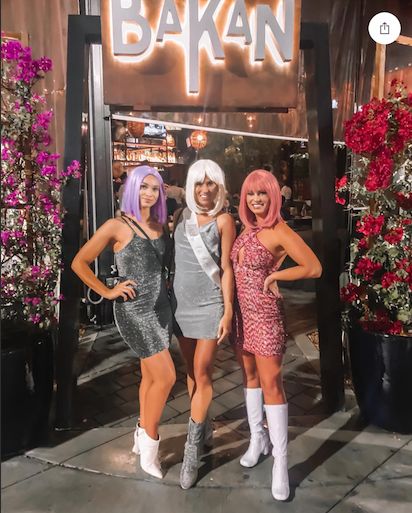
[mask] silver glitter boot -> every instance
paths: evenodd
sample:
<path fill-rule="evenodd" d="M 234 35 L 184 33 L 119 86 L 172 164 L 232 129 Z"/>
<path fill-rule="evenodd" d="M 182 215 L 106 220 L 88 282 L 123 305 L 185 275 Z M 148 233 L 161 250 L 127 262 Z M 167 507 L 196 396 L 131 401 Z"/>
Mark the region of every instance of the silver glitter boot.
<path fill-rule="evenodd" d="M 203 443 L 205 451 L 210 451 L 213 447 L 213 423 L 211 419 L 208 414 L 205 421 L 204 441 Z"/>
<path fill-rule="evenodd" d="M 185 446 L 183 462 L 180 474 L 180 482 L 181 488 L 185 490 L 191 488 L 195 483 L 197 479 L 201 453 L 204 439 L 205 422 L 201 423 L 196 423 L 191 418 L 189 419 L 187 440 Z"/>

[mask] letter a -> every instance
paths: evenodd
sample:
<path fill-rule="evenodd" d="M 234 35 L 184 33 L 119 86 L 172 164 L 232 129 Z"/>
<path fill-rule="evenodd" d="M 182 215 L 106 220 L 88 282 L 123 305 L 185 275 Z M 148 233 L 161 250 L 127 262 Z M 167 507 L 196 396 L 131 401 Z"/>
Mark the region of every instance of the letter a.
<path fill-rule="evenodd" d="M 141 55 L 149 48 L 151 41 L 151 29 L 149 23 L 143 16 L 139 14 L 141 9 L 141 0 L 129 0 L 130 6 L 126 8 L 122 7 L 122 0 L 111 0 L 112 6 L 112 19 L 113 41 L 113 51 L 114 55 Z M 132 31 L 131 28 L 126 29 L 125 24 L 133 25 L 133 32 L 138 33 L 137 28 L 140 27 L 141 31 L 141 36 L 138 42 L 129 44 L 125 41 L 128 31 Z"/>
<path fill-rule="evenodd" d="M 247 16 L 246 8 L 244 0 L 236 0 L 233 8 L 231 17 L 227 32 L 227 37 L 241 37 L 243 36 L 247 45 L 252 44 L 252 38 Z M 243 25 L 238 26 L 237 22 L 239 17 Z"/>
<path fill-rule="evenodd" d="M 165 0 L 165 1 L 160 18 L 156 41 L 163 42 L 165 34 L 175 34 L 182 33 L 182 29 L 174 1 L 175 0 Z M 168 22 L 169 15 L 170 13 L 171 22 Z"/>

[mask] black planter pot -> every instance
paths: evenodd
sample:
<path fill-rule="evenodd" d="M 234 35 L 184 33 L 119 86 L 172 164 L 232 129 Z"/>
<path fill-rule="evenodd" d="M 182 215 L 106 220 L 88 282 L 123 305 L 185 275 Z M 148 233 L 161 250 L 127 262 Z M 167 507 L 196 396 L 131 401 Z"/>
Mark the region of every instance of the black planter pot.
<path fill-rule="evenodd" d="M 10 331 L 6 330 L 2 343 L 1 363 L 2 367 L 1 386 L 1 439 L 2 443 L 1 452 L 2 458 L 25 450 L 38 444 L 47 436 L 49 416 L 53 390 L 54 366 L 54 355 L 52 335 L 47 331 L 32 333 L 25 331 Z"/>
<path fill-rule="evenodd" d="M 353 386 L 362 417 L 368 422 L 388 430 L 403 433 L 412 433 L 412 337 L 406 337 L 365 332 L 360 327 L 356 326 L 349 331 L 349 348 Z"/>

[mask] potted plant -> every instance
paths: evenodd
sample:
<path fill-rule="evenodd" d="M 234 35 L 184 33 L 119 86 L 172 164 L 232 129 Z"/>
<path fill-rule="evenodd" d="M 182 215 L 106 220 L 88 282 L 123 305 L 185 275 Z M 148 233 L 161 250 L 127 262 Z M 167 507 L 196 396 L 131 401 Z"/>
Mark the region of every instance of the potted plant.
<path fill-rule="evenodd" d="M 25 448 L 36 442 L 47 426 L 53 386 L 53 334 L 57 325 L 57 308 L 61 298 L 58 288 L 59 275 L 61 268 L 61 234 L 63 213 L 60 204 L 62 186 L 69 177 L 79 177 L 79 162 L 73 162 L 68 169 L 59 173 L 57 165 L 60 156 L 48 150 L 51 140 L 48 129 L 53 113 L 46 109 L 44 97 L 34 92 L 35 85 L 51 68 L 52 64 L 49 58 L 32 59 L 30 47 L 24 48 L 19 41 L 7 40 L 1 42 L 1 81 L 2 85 L 1 130 L 1 149 L 2 153 L 1 172 L 1 219 L 2 223 L 1 240 L 1 277 L 2 361 L 2 455 L 15 452 Z"/>
<path fill-rule="evenodd" d="M 358 217 L 352 235 L 348 273 L 349 281 L 341 291 L 344 304 L 344 328 L 348 336 L 353 385 L 361 413 L 367 421 L 390 430 L 408 433 L 412 432 L 412 188 L 412 93 L 407 94 L 403 84 L 393 81 L 389 97 L 379 100 L 374 98 L 347 122 L 345 128 L 345 140 L 348 148 L 353 152 L 350 172 L 337 182 L 337 201 L 343 205 L 348 197 L 348 209 L 351 214 Z"/>

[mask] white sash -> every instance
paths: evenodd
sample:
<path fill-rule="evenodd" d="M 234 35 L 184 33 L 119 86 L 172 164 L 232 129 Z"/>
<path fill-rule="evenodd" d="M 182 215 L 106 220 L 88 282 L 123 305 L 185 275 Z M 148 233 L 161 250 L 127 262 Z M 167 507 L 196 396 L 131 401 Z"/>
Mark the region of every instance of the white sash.
<path fill-rule="evenodd" d="M 200 265 L 208 277 L 217 285 L 221 288 L 220 268 L 219 267 L 210 254 L 201 236 L 197 220 L 197 217 L 195 213 L 186 208 L 183 213 L 184 227 L 186 236 L 197 259 Z"/>

